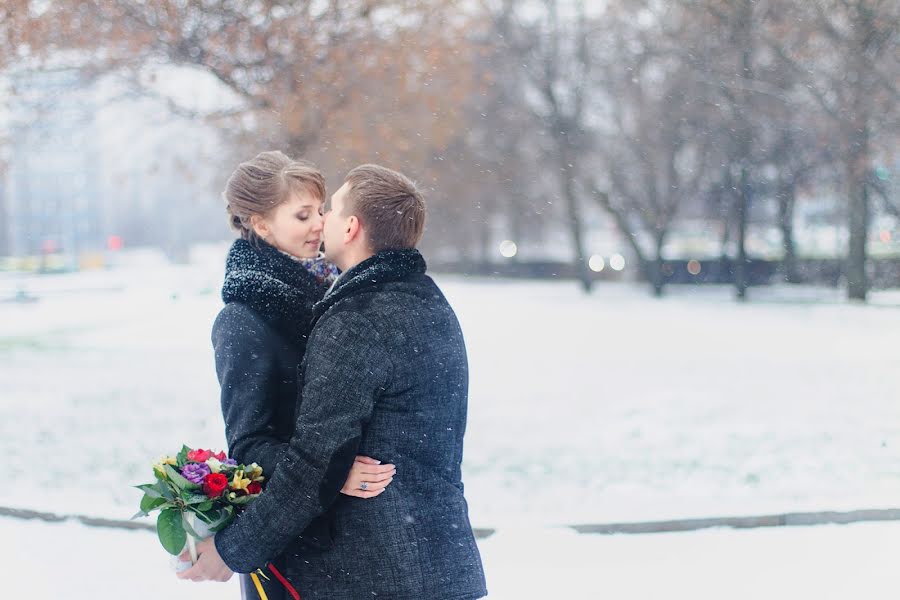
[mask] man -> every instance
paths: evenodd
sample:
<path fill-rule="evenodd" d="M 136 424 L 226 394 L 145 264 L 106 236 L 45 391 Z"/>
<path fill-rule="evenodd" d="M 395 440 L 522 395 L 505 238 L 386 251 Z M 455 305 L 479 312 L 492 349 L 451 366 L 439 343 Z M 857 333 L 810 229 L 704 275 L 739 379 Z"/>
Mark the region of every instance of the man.
<path fill-rule="evenodd" d="M 199 546 L 199 562 L 179 577 L 195 580 L 226 580 L 235 572 L 254 572 L 290 547 L 295 551 L 286 557 L 286 576 L 305 599 L 472 599 L 486 596 L 485 577 L 469 520 L 460 474 L 466 421 L 468 373 L 465 347 L 457 318 L 435 283 L 425 273 L 425 262 L 415 247 L 424 231 L 425 204 L 414 184 L 401 174 L 376 165 L 362 165 L 349 173 L 343 186 L 332 197 L 324 226 L 325 254 L 344 272 L 314 311 L 315 321 L 302 367 L 300 406 L 288 452 L 275 470 L 265 492 L 227 528 Z M 338 495 L 357 453 L 397 465 L 394 483 L 369 500 Z M 297 538 L 314 517 L 327 512 L 331 519 L 332 548 L 306 547 Z"/>

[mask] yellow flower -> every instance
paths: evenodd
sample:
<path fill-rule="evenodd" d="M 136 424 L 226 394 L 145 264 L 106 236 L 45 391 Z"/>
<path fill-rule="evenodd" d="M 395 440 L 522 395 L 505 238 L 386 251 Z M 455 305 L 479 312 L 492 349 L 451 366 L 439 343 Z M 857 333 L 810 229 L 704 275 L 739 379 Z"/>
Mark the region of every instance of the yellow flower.
<path fill-rule="evenodd" d="M 250 478 L 251 480 L 256 482 L 260 482 L 264 480 L 263 474 L 263 470 L 258 464 L 254 462 L 246 468 L 246 476 Z"/>
<path fill-rule="evenodd" d="M 250 479 L 244 477 L 244 471 L 240 470 L 235 472 L 232 480 L 230 486 L 231 489 L 236 491 L 238 490 L 242 490 L 246 491 L 251 481 Z"/>
<path fill-rule="evenodd" d="M 153 468 L 154 472 L 158 474 L 161 477 L 165 477 L 166 475 L 164 467 L 166 465 L 177 466 L 177 460 L 175 457 L 167 456 L 162 456 L 154 463 Z"/>

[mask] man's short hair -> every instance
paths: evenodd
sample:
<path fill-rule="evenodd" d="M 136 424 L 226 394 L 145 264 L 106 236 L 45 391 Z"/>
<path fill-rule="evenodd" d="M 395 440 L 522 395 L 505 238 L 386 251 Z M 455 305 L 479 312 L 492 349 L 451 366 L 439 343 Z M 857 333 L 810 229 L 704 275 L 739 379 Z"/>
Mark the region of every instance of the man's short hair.
<path fill-rule="evenodd" d="M 346 181 L 351 186 L 344 200 L 343 215 L 354 215 L 359 218 L 365 231 L 371 250 L 376 253 L 387 249 L 414 249 L 422 237 L 425 225 L 425 204 L 423 196 L 413 181 L 400 173 L 378 165 L 367 164 L 356 167 L 347 174 Z"/>

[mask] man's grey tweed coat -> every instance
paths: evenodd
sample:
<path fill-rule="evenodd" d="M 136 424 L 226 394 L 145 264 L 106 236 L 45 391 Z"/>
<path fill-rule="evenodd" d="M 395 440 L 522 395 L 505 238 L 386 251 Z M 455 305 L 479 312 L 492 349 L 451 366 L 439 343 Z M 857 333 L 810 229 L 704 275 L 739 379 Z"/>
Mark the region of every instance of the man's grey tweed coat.
<path fill-rule="evenodd" d="M 346 272 L 314 310 L 314 325 L 302 367 L 301 396 L 294 434 L 264 493 L 231 525 L 217 534 L 214 542 L 223 559 L 233 571 L 245 573 L 263 566 L 293 543 L 316 515 L 328 514 L 333 544 L 329 550 L 295 545 L 285 564 L 288 579 L 296 586 L 304 600 L 399 599 L 473 599 L 487 594 L 481 561 L 468 516 L 461 478 L 464 433 L 466 425 L 468 372 L 464 342 L 456 316 L 437 286 L 425 273 L 425 262 L 416 250 L 383 251 Z M 338 494 L 357 453 L 398 465 L 395 479 L 382 495 L 368 501 Z"/>

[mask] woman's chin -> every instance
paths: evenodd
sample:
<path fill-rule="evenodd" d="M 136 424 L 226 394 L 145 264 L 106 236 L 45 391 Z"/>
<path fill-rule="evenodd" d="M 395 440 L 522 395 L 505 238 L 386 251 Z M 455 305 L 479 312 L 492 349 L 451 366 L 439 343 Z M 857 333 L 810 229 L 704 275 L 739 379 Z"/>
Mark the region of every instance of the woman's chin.
<path fill-rule="evenodd" d="M 295 249 L 287 252 L 292 256 L 298 259 L 305 259 L 314 258 L 318 257 L 319 253 L 318 247 L 314 248 L 306 246 L 301 249 Z"/>

